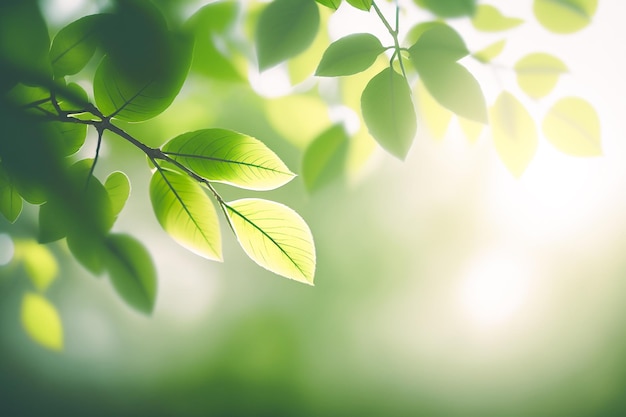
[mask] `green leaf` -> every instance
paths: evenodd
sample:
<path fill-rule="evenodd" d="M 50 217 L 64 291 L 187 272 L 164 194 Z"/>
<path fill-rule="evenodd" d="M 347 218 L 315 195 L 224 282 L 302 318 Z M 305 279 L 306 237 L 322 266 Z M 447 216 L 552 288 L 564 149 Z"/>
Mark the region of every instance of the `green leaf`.
<path fill-rule="evenodd" d="M 559 100 L 548 112 L 542 123 L 542 130 L 547 139 L 558 149 L 567 154 L 575 156 L 597 156 L 602 155 L 599 118 L 593 106 L 584 99 L 572 97 L 568 97 Z"/>
<path fill-rule="evenodd" d="M 354 7 L 364 11 L 369 11 L 372 5 L 373 1 L 371 0 L 347 0 L 348 3 Z"/>
<path fill-rule="evenodd" d="M 293 210 L 281 204 L 266 200 L 249 198 L 238 200 L 224 204 L 228 217 L 240 244 L 248 256 L 259 265 L 273 272 L 291 279 L 313 285 L 315 269 L 315 249 L 311 233 L 305 221 Z"/>
<path fill-rule="evenodd" d="M 342 0 L 316 0 L 317 4 L 318 3 L 334 10 L 337 10 L 340 5 Z"/>
<path fill-rule="evenodd" d="M 54 203 L 47 202 L 39 206 L 39 222 L 38 243 L 49 243 L 64 238 L 67 233 L 67 226 L 64 214 L 58 212 L 63 208 L 55 207 Z"/>
<path fill-rule="evenodd" d="M 474 121 L 463 118 L 458 118 L 458 122 L 461 129 L 470 143 L 474 143 L 477 141 L 485 127 L 485 125 Z"/>
<path fill-rule="evenodd" d="M 534 0 L 533 9 L 535 16 L 543 27 L 555 33 L 571 33 L 580 30 L 589 24 L 597 8 L 598 0 Z"/>
<path fill-rule="evenodd" d="M 342 125 L 335 125 L 328 129 L 312 141 L 304 152 L 302 164 L 302 176 L 306 187 L 309 192 L 315 191 L 330 183 L 337 178 L 343 175 L 345 169 L 349 140 L 345 130 Z"/>
<path fill-rule="evenodd" d="M 46 291 L 50 284 L 54 281 L 58 274 L 59 267 L 56 259 L 48 248 L 31 240 L 16 241 L 14 258 L 22 262 L 29 278 L 37 290 L 41 292 Z"/>
<path fill-rule="evenodd" d="M 281 186 L 288 182 L 295 176 L 278 157 L 260 141 L 250 136 L 229 130 L 214 128 L 185 133 L 169 141 L 163 148 L 164 153 L 192 170 L 199 175 L 210 181 L 221 182 L 243 188 L 255 190 L 270 190 Z"/>
<path fill-rule="evenodd" d="M 416 4 L 429 10 L 440 17 L 446 18 L 466 16 L 471 16 L 475 13 L 476 7 L 476 0 L 414 0 Z"/>
<path fill-rule="evenodd" d="M 479 30 L 487 32 L 495 32 L 508 30 L 518 26 L 524 22 L 523 19 L 507 17 L 503 15 L 496 7 L 486 4 L 482 4 L 477 7 L 476 12 L 471 21 L 474 27 Z"/>
<path fill-rule="evenodd" d="M 439 60 L 433 60 L 426 63 L 419 62 L 416 68 L 426 88 L 435 100 L 443 106 L 458 115 L 481 123 L 487 123 L 487 116 L 485 100 L 483 93 L 477 81 L 467 69 L 458 63 Z"/>
<path fill-rule="evenodd" d="M 506 41 L 503 39 L 492 44 L 488 46 L 483 49 L 472 54 L 474 58 L 483 63 L 488 63 L 500 54 L 504 48 Z"/>
<path fill-rule="evenodd" d="M 218 218 L 214 206 L 199 184 L 186 175 L 170 170 L 160 168 L 153 174 L 150 186 L 150 196 L 155 214 L 163 229 L 177 242 L 182 246 L 202 257 L 213 260 L 222 261 L 221 237 Z"/>
<path fill-rule="evenodd" d="M 540 98 L 545 96 L 550 93 L 555 86 L 560 75 L 567 72 L 568 70 L 564 63 L 559 59 L 551 55 L 544 53 L 533 53 L 525 56 L 516 63 L 514 68 L 517 74 L 517 81 L 522 90 L 530 96 L 534 98 Z"/>
<path fill-rule="evenodd" d="M 123 208 L 130 194 L 131 187 L 130 186 L 130 182 L 127 176 L 123 172 L 117 171 L 110 174 L 107 178 L 104 185 L 110 200 L 113 215 L 117 217 Z"/>
<path fill-rule="evenodd" d="M 405 78 L 390 68 L 386 68 L 369 81 L 363 92 L 361 100 L 362 115 L 370 133 L 382 147 L 398 158 L 404 159 L 413 141 L 417 127 L 415 110 L 411 98 L 411 92 Z"/>
<path fill-rule="evenodd" d="M 497 153 L 505 165 L 514 176 L 520 177 L 532 159 L 536 151 L 538 143 L 537 133 L 534 121 L 522 104 L 511 94 L 505 91 L 501 93 L 490 110 L 490 115 L 492 134 Z"/>
<path fill-rule="evenodd" d="M 68 233 L 66 239 L 68 247 L 71 253 L 78 262 L 91 273 L 96 276 L 100 276 L 105 270 L 105 266 L 103 257 L 106 251 L 106 247 L 104 237 L 100 235 L 93 235 L 89 233 L 80 233 L 80 230 L 73 233 Z"/>
<path fill-rule="evenodd" d="M 319 26 L 320 17 L 318 7 L 314 0 L 275 0 L 266 7 L 261 13 L 256 32 L 256 43 L 258 56 L 259 68 L 262 71 L 298 54 L 304 50 L 313 42 Z"/>
<path fill-rule="evenodd" d="M 93 56 L 100 41 L 100 25 L 105 23 L 107 15 L 99 14 L 84 17 L 73 22 L 59 31 L 53 40 L 49 55 L 55 77 L 61 77 L 78 73 L 88 62 Z"/>
<path fill-rule="evenodd" d="M 117 292 L 126 303 L 137 310 L 147 314 L 151 313 L 154 307 L 157 286 L 156 277 L 156 270 L 150 255 L 142 244 L 131 236 L 119 234 L 113 234 L 107 237 L 106 245 L 107 249 L 105 263 L 112 283 Z"/>
<path fill-rule="evenodd" d="M 431 134 L 436 139 L 443 139 L 448 129 L 452 116 L 452 112 L 439 104 L 430 94 L 421 81 L 418 81 L 415 87 L 414 96 L 416 98 L 419 115 Z"/>
<path fill-rule="evenodd" d="M 23 202 L 22 198 L 15 187 L 8 174 L 5 170 L 0 161 L 0 212 L 9 222 L 14 223 L 21 213 L 23 206 Z"/>
<path fill-rule="evenodd" d="M 371 34 L 365 33 L 357 33 L 342 38 L 332 43 L 325 52 L 317 69 L 315 75 L 320 76 L 341 76 L 354 74 L 365 70 L 373 64 L 378 56 L 385 51 L 385 49 L 378 38 Z"/>
<path fill-rule="evenodd" d="M 424 31 L 418 37 L 417 41 L 409 48 L 410 58 L 414 65 L 421 64 L 427 65 L 431 60 L 442 61 L 456 61 L 468 55 L 469 51 L 460 35 L 453 29 L 449 26 L 443 23 L 432 23 L 430 24 L 417 27 Z"/>
<path fill-rule="evenodd" d="M 41 295 L 34 293 L 26 293 L 22 301 L 21 312 L 21 319 L 22 325 L 27 334 L 37 343 L 46 348 L 59 351 L 63 349 L 63 329 L 61 320 L 55 307 Z"/>

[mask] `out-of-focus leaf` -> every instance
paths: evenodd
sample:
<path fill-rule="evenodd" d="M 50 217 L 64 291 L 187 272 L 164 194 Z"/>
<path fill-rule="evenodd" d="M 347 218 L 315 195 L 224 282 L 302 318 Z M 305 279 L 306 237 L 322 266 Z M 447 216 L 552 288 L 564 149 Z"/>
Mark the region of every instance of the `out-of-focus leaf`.
<path fill-rule="evenodd" d="M 47 247 L 39 244 L 31 240 L 19 240 L 15 242 L 15 251 L 14 258 L 22 262 L 29 278 L 38 291 L 44 292 L 55 279 L 58 274 L 58 264 L 56 259 Z"/>
<path fill-rule="evenodd" d="M 420 6 L 429 10 L 440 17 L 446 18 L 466 16 L 471 16 L 475 13 L 476 7 L 476 0 L 414 0 L 415 3 Z"/>
<path fill-rule="evenodd" d="M 522 90 L 530 96 L 534 98 L 540 98 L 545 96 L 550 93 L 555 86 L 560 75 L 567 72 L 568 70 L 564 63 L 559 59 L 551 55 L 544 53 L 533 53 L 525 56 L 516 63 L 514 68 L 517 74 L 517 81 Z"/>
<path fill-rule="evenodd" d="M 230 130 L 214 128 L 185 133 L 169 141 L 163 148 L 163 152 L 192 170 L 199 175 L 210 181 L 222 182 L 239 187 L 256 190 L 270 190 L 281 186 L 290 181 L 295 176 L 287 167 L 278 156 L 258 140 L 250 136 Z"/>
<path fill-rule="evenodd" d="M 477 6 L 475 14 L 471 20 L 474 27 L 479 30 L 487 32 L 495 32 L 508 30 L 518 26 L 523 23 L 523 20 L 518 18 L 505 17 L 497 8 L 491 5 L 482 4 Z"/>
<path fill-rule="evenodd" d="M 256 43 L 260 71 L 265 70 L 285 60 L 294 56 L 308 47 L 313 41 L 318 30 L 320 17 L 317 3 L 313 0 L 275 0 L 262 11 L 258 23 L 256 34 Z"/>
<path fill-rule="evenodd" d="M 558 149 L 567 154 L 577 156 L 597 156 L 602 154 L 600 131 L 600 122 L 597 113 L 591 104 L 584 99 L 573 97 L 567 97 L 559 100 L 548 112 L 542 123 L 542 130 L 547 139 Z"/>
<path fill-rule="evenodd" d="M 316 191 L 344 174 L 349 141 L 345 130 L 342 125 L 334 125 L 312 141 L 304 152 L 302 164 L 302 175 L 305 185 L 309 192 Z"/>
<path fill-rule="evenodd" d="M 413 141 L 417 127 L 415 110 L 411 98 L 411 93 L 406 79 L 391 68 L 387 68 L 371 79 L 367 85 L 361 97 L 362 115 L 370 133 L 382 147 L 398 158 L 404 159 Z"/>
<path fill-rule="evenodd" d="M 331 9 L 336 10 L 340 5 L 342 0 L 316 0 L 319 4 L 323 5 Z"/>
<path fill-rule="evenodd" d="M 59 351 L 63 349 L 63 329 L 61 320 L 56 309 L 49 301 L 39 294 L 33 293 L 26 293 L 22 301 L 21 312 L 21 317 L 22 325 L 29 336 L 36 342 L 46 348 Z"/>
<path fill-rule="evenodd" d="M 287 66 L 289 78 L 292 85 L 298 84 L 304 81 L 314 73 L 325 51 L 330 43 L 329 35 L 327 30 L 318 30 L 315 38 L 310 46 L 304 51 L 292 58 L 287 62 Z M 329 8 L 322 8 L 320 11 L 320 27 L 326 27 L 332 12 Z"/>
<path fill-rule="evenodd" d="M 208 259 L 222 261 L 222 255 L 221 236 L 217 214 L 212 203 L 199 184 L 186 175 L 166 169 L 160 168 L 153 174 L 150 186 L 150 196 L 155 214 L 163 229 L 179 244 L 194 253 Z"/>
<path fill-rule="evenodd" d="M 371 0 L 347 0 L 348 3 L 354 7 L 364 11 L 369 11 L 372 5 L 373 1 Z"/>
<path fill-rule="evenodd" d="M 378 38 L 373 35 L 366 33 L 357 33 L 342 38 L 332 43 L 325 52 L 315 74 L 318 76 L 341 76 L 354 74 L 363 71 L 371 66 L 385 49 Z"/>
<path fill-rule="evenodd" d="M 446 24 L 437 22 L 422 26 L 421 27 L 423 31 L 414 44 L 409 48 L 410 58 L 416 67 L 420 64 L 426 65 L 433 61 L 456 61 L 468 55 L 469 51 L 460 35 L 452 28 Z"/>
<path fill-rule="evenodd" d="M 15 187 L 8 174 L 4 169 L 0 160 L 0 212 L 9 222 L 14 223 L 21 213 L 23 206 L 23 202 L 22 198 Z"/>
<path fill-rule="evenodd" d="M 314 278 L 316 257 L 312 235 L 305 221 L 293 210 L 281 204 L 267 200 L 248 198 L 225 203 L 225 207 L 231 224 L 237 236 L 238 241 L 248 256 L 259 265 L 282 276 L 312 285 Z"/>
<path fill-rule="evenodd" d="M 112 212 L 115 217 L 117 217 L 123 208 L 130 194 L 131 187 L 130 186 L 130 182 L 127 176 L 123 172 L 117 171 L 110 174 L 107 178 L 104 185 L 109 197 L 111 204 Z"/>
<path fill-rule="evenodd" d="M 430 94 L 421 81 L 418 81 L 415 87 L 415 95 L 417 102 L 418 113 L 431 134 L 435 139 L 442 139 L 445 135 L 452 118 L 452 112 L 439 104 Z"/>
<path fill-rule="evenodd" d="M 149 314 L 153 311 L 156 295 L 157 286 L 156 277 L 156 270 L 150 255 L 142 244 L 131 236 L 120 234 L 111 234 L 106 241 L 105 264 L 114 287 L 123 300 L 130 306 L 143 313 Z"/>
<path fill-rule="evenodd" d="M 485 125 L 474 121 L 459 117 L 458 119 L 459 125 L 461 129 L 470 143 L 474 143 L 477 141 L 485 127 Z"/>
<path fill-rule="evenodd" d="M 77 232 L 67 234 L 66 240 L 69 250 L 76 260 L 94 276 L 101 276 L 105 271 L 105 266 L 103 258 L 106 248 L 103 236 Z"/>
<path fill-rule="evenodd" d="M 47 202 L 39 206 L 39 226 L 38 241 L 41 243 L 49 243 L 64 238 L 67 233 L 67 226 L 65 216 L 57 210 L 62 210 L 62 208 L 56 207 L 54 203 Z"/>
<path fill-rule="evenodd" d="M 597 8 L 598 0 L 534 0 L 533 9 L 535 16 L 543 27 L 555 33 L 571 33 L 582 29 L 589 24 Z"/>
<path fill-rule="evenodd" d="M 492 44 L 488 46 L 483 49 L 472 54 L 474 58 L 483 63 L 488 63 L 500 54 L 504 48 L 506 41 L 503 39 Z"/>
<path fill-rule="evenodd" d="M 531 116 L 519 101 L 511 94 L 505 91 L 501 93 L 490 110 L 490 117 L 493 140 L 498 154 L 505 165 L 514 176 L 520 177 L 532 159 L 536 151 L 538 142 L 536 126 Z"/>
<path fill-rule="evenodd" d="M 299 94 L 293 94 L 286 96 L 273 99 L 268 101 L 265 107 L 267 113 L 267 117 L 273 128 L 292 144 L 302 149 L 306 147 L 310 140 L 318 135 L 331 124 L 326 103 L 320 97 L 315 95 Z"/>
<path fill-rule="evenodd" d="M 78 73 L 88 62 L 93 56 L 100 41 L 100 24 L 106 24 L 107 15 L 101 14 L 97 14 L 84 17 L 73 22 L 59 31 L 53 40 L 49 55 L 55 77 L 61 77 Z"/>

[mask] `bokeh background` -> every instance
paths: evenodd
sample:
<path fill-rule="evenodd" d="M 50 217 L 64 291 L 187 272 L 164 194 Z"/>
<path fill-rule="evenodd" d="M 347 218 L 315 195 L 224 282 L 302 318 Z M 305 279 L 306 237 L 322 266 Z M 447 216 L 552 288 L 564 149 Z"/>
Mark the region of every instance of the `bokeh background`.
<path fill-rule="evenodd" d="M 602 0 L 589 27 L 572 35 L 555 35 L 542 28 L 532 17 L 532 2 L 493 1 L 504 13 L 526 19 L 526 24 L 501 36 L 509 42 L 496 67 L 469 66 L 483 85 L 489 103 L 504 88 L 519 93 L 511 67 L 526 51 L 550 52 L 562 59 L 570 68 L 548 100 L 528 103 L 529 112 L 540 115 L 557 98 L 574 94 L 590 101 L 601 119 L 603 156 L 579 159 L 560 153 L 542 138 L 534 159 L 520 180 L 512 177 L 498 158 L 487 130 L 474 145 L 467 141 L 454 121 L 443 139 L 432 138 L 423 123 L 406 161 L 399 161 L 379 149 L 347 177 L 309 196 L 300 177 L 278 190 L 257 194 L 290 205 L 306 219 L 314 234 L 317 251 L 316 286 L 311 287 L 273 275 L 249 261 L 223 222 L 225 263 L 208 262 L 182 249 L 161 230 L 152 213 L 147 190 L 150 173 L 144 157 L 134 148 L 115 137 L 106 137 L 96 174 L 102 178 L 115 169 L 127 172 L 134 188 L 114 230 L 135 235 L 150 249 L 159 272 L 158 296 L 153 316 L 147 317 L 130 309 L 121 301 L 106 278 L 94 278 L 70 257 L 63 243 L 49 245 L 59 261 L 59 277 L 46 294 L 60 312 L 64 328 L 64 350 L 50 351 L 29 340 L 19 321 L 21 297 L 31 286 L 23 268 L 11 267 L 12 237 L 36 232 L 37 208 L 29 206 L 18 224 L 0 223 L 0 282 L 0 414 L 6 416 L 418 416 L 465 417 L 626 416 L 626 256 L 626 93 L 625 2 L 618 0 Z M 318 116 L 316 98 L 301 101 L 303 124 L 289 116 L 281 97 L 293 92 L 280 69 L 260 75 L 250 68 L 251 85 L 227 83 L 192 76 L 171 108 L 152 122 L 126 127 L 155 147 L 185 131 L 208 127 L 232 128 L 262 139 L 297 173 L 303 149 L 329 119 L 347 115 L 355 123 L 348 111 Z M 52 33 L 80 16 L 98 11 L 106 2 L 57 0 L 40 2 Z M 379 21 L 343 6 L 330 20 L 330 39 L 361 29 L 386 36 Z M 452 21 L 473 51 L 490 43 L 463 19 Z M 164 6 L 184 16 L 199 8 L 200 2 L 162 2 Z M 219 188 L 228 200 L 245 195 L 226 187 Z M 80 153 L 93 156 L 94 139 Z M 317 86 L 305 83 L 294 90 L 299 93 Z M 418 12 L 406 21 L 428 18 Z"/>

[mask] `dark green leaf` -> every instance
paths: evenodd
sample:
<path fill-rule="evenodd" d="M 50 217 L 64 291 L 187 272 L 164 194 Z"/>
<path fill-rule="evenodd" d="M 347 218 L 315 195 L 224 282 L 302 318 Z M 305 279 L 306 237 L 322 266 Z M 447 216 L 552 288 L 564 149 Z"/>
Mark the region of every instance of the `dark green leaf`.
<path fill-rule="evenodd" d="M 0 213 L 11 223 L 15 222 L 21 213 L 23 204 L 22 198 L 13 184 L 9 176 L 0 163 Z"/>
<path fill-rule="evenodd" d="M 416 66 L 421 63 L 426 64 L 433 60 L 456 61 L 468 55 L 469 51 L 460 35 L 451 27 L 443 23 L 429 23 L 419 27 L 424 30 L 409 50 L 411 60 Z"/>
<path fill-rule="evenodd" d="M 61 77 L 78 73 L 88 62 L 93 56 L 100 41 L 100 36 L 101 24 L 106 23 L 106 15 L 98 14 L 84 17 L 72 23 L 60 30 L 53 40 L 50 52 L 50 59 L 55 77 Z"/>
<path fill-rule="evenodd" d="M 150 196 L 155 214 L 163 229 L 180 245 L 197 254 L 208 259 L 222 261 L 221 236 L 217 214 L 212 203 L 199 184 L 186 175 L 170 170 L 160 168 L 153 174 L 150 186 Z"/>
<path fill-rule="evenodd" d="M 361 10 L 365 11 L 369 11 L 372 5 L 373 1 L 371 0 L 347 0 L 348 3 L 353 6 Z"/>
<path fill-rule="evenodd" d="M 318 30 L 320 18 L 317 3 L 313 0 L 275 0 L 262 11 L 258 24 L 256 34 L 256 41 L 259 65 L 259 70 L 265 70 L 305 50 L 313 41 Z"/>
<path fill-rule="evenodd" d="M 334 125 L 312 141 L 307 148 L 304 153 L 302 165 L 302 176 L 306 187 L 310 192 L 315 191 L 321 188 L 344 174 L 349 141 L 348 137 L 342 125 Z"/>
<path fill-rule="evenodd" d="M 58 211 L 62 208 L 56 207 L 54 203 L 46 202 L 39 207 L 39 224 L 38 241 L 41 243 L 49 243 L 64 238 L 67 233 L 67 229 L 66 216 Z"/>
<path fill-rule="evenodd" d="M 382 147 L 398 158 L 404 159 L 410 147 L 416 132 L 416 115 L 412 101 L 410 89 L 405 78 L 390 68 L 386 68 L 369 81 L 363 92 L 361 100 L 362 115 L 370 133 Z"/>
<path fill-rule="evenodd" d="M 131 187 L 128 177 L 123 172 L 117 171 L 110 174 L 107 178 L 104 185 L 112 205 L 112 212 L 115 217 L 117 217 L 123 208 L 130 194 Z"/>
<path fill-rule="evenodd" d="M 112 283 L 117 292 L 127 304 L 139 311 L 147 314 L 151 313 L 154 307 L 157 287 L 156 276 L 156 270 L 150 255 L 142 244 L 131 236 L 119 234 L 111 234 L 106 241 L 106 254 L 105 265 Z"/>
<path fill-rule="evenodd" d="M 249 198 L 226 203 L 225 207 L 231 224 L 237 236 L 238 241 L 248 256 L 259 265 L 282 276 L 312 285 L 314 280 L 316 256 L 312 235 L 306 223 L 295 211 L 281 204 L 266 200 Z"/>
<path fill-rule="evenodd" d="M 446 18 L 466 16 L 471 16 L 475 13 L 477 0 L 414 0 L 416 4 L 429 10 L 440 17 Z"/>
<path fill-rule="evenodd" d="M 279 187 L 290 181 L 295 176 L 278 157 L 260 141 L 248 135 L 224 129 L 205 129 L 180 135 L 167 143 L 163 148 L 163 152 L 192 170 L 199 175 L 211 181 L 221 182 L 244 188 L 258 190 L 267 190 Z"/>
<path fill-rule="evenodd" d="M 378 56 L 385 50 L 379 39 L 373 35 L 366 33 L 359 33 L 346 36 L 334 42 L 327 48 L 317 69 L 315 75 L 320 76 L 341 76 L 354 74 L 365 70 L 373 64 Z"/>
<path fill-rule="evenodd" d="M 337 10 L 340 5 L 342 0 L 315 0 L 320 4 L 330 8 L 334 10 Z"/>

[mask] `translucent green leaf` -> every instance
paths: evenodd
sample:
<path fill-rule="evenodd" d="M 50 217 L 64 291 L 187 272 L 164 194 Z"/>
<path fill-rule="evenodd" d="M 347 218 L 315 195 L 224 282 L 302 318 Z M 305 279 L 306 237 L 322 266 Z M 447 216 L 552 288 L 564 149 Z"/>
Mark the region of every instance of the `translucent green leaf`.
<path fill-rule="evenodd" d="M 458 63 L 439 60 L 432 60 L 428 62 L 421 61 L 415 66 L 426 88 L 436 101 L 443 106 L 458 115 L 477 122 L 486 123 L 487 119 L 486 105 L 483 93 L 477 81 L 467 69 Z"/>
<path fill-rule="evenodd" d="M 208 259 L 222 261 L 221 236 L 217 214 L 211 201 L 199 185 L 187 175 L 161 168 L 153 174 L 150 184 L 150 196 L 155 214 L 163 229 L 179 244 L 196 254 Z"/>
<path fill-rule="evenodd" d="M 420 27 L 423 32 L 419 34 L 416 42 L 409 48 L 410 58 L 414 65 L 422 64 L 427 65 L 431 60 L 456 61 L 468 55 L 469 51 L 460 35 L 452 28 L 446 24 L 437 22 L 426 25 Z"/>
<path fill-rule="evenodd" d="M 105 263 L 112 283 L 117 292 L 126 303 L 137 310 L 147 314 L 151 313 L 154 307 L 157 287 L 156 276 L 156 270 L 150 255 L 142 244 L 131 236 L 119 234 L 113 234 L 107 237 L 106 246 Z"/>
<path fill-rule="evenodd" d="M 279 187 L 288 182 L 295 176 L 278 157 L 260 141 L 250 136 L 229 130 L 214 128 L 185 133 L 169 141 L 163 148 L 164 153 L 186 166 L 201 176 L 211 181 L 221 182 L 243 188 L 258 190 L 267 190 Z"/>
<path fill-rule="evenodd" d="M 342 0 L 316 0 L 317 2 L 318 3 L 334 10 L 338 10 L 337 9 L 340 5 Z"/>
<path fill-rule="evenodd" d="M 492 44 L 488 46 L 483 49 L 472 54 L 474 58 L 483 63 L 487 63 L 491 61 L 501 53 L 504 48 L 506 41 L 503 39 Z"/>
<path fill-rule="evenodd" d="M 327 103 L 322 100 L 319 95 L 307 94 L 291 94 L 286 96 L 268 100 L 265 109 L 268 120 L 276 131 L 293 145 L 303 150 L 311 139 L 320 134 L 325 128 L 331 124 L 329 116 Z M 355 98 L 358 100 L 358 94 Z"/>
<path fill-rule="evenodd" d="M 440 17 L 447 18 L 465 16 L 471 16 L 475 13 L 476 7 L 476 0 L 414 0 L 416 4 L 429 10 Z"/>
<path fill-rule="evenodd" d="M 296 85 L 306 80 L 313 75 L 322 58 L 323 54 L 330 44 L 330 38 L 327 30 L 319 30 L 311 45 L 304 51 L 287 61 L 287 68 L 290 81 L 292 85 Z M 329 19 L 333 12 L 327 8 L 320 8 L 320 27 L 327 27 Z"/>
<path fill-rule="evenodd" d="M 405 78 L 390 68 L 386 68 L 369 81 L 363 92 L 361 100 L 362 115 L 370 133 L 382 147 L 401 160 L 405 158 L 415 136 L 417 124 L 415 111 L 411 97 L 411 92 Z"/>
<path fill-rule="evenodd" d="M 378 38 L 371 34 L 365 33 L 357 33 L 342 38 L 332 43 L 325 52 L 315 74 L 318 76 L 341 76 L 354 74 L 363 71 L 371 66 L 379 55 L 385 51 L 385 49 Z"/>
<path fill-rule="evenodd" d="M 597 8 L 598 0 L 535 0 L 533 7 L 534 14 L 538 21 L 547 29 L 555 33 L 570 33 L 575 32 L 587 26 L 590 22 Z"/>
<path fill-rule="evenodd" d="M 535 123 L 530 115 L 520 102 L 511 94 L 507 92 L 502 92 L 490 110 L 490 117 L 493 139 L 498 155 L 512 174 L 517 177 L 521 176 L 536 152 L 538 141 Z"/>
<path fill-rule="evenodd" d="M 100 40 L 100 25 L 107 22 L 105 22 L 107 15 L 98 14 L 84 17 L 73 22 L 59 31 L 53 40 L 49 55 L 55 77 L 61 77 L 78 73 L 88 62 L 93 57 Z"/>
<path fill-rule="evenodd" d="M 117 171 L 110 174 L 107 178 L 104 185 L 109 197 L 111 204 L 112 212 L 115 217 L 117 217 L 123 208 L 130 194 L 130 182 L 127 176 L 123 172 Z"/>
<path fill-rule="evenodd" d="M 93 159 L 84 159 L 77 162 L 71 166 L 69 171 L 71 184 L 76 195 L 76 200 L 72 201 L 65 201 L 65 203 L 78 205 L 80 211 L 84 212 L 86 218 L 88 213 L 89 219 L 94 231 L 104 234 L 112 228 L 115 220 L 112 204 L 107 191 L 100 181 L 95 176 L 90 175 L 93 163 Z"/>
<path fill-rule="evenodd" d="M 354 7 L 364 11 L 369 11 L 372 5 L 373 1 L 371 0 L 347 0 L 348 3 Z"/>
<path fill-rule="evenodd" d="M 496 7 L 486 4 L 482 4 L 477 6 L 475 14 L 471 20 L 474 27 L 479 30 L 487 32 L 494 32 L 507 30 L 518 26 L 523 23 L 523 20 L 518 18 L 505 17 Z"/>
<path fill-rule="evenodd" d="M 559 100 L 548 112 L 542 123 L 542 130 L 547 139 L 558 149 L 567 154 L 577 156 L 597 156 L 602 154 L 599 117 L 593 106 L 584 99 L 572 97 L 568 97 Z"/>
<path fill-rule="evenodd" d="M 238 241 L 248 256 L 259 265 L 275 273 L 304 283 L 313 284 L 316 258 L 313 238 L 305 221 L 292 209 L 276 202 L 253 198 L 224 203 L 231 224 L 236 234 Z"/>
<path fill-rule="evenodd" d="M 485 125 L 474 121 L 459 117 L 458 119 L 459 125 L 461 129 L 470 143 L 474 143 L 477 141 L 485 127 Z"/>
<path fill-rule="evenodd" d="M 343 175 L 345 169 L 349 140 L 345 130 L 342 125 L 334 125 L 312 141 L 305 151 L 303 156 L 302 167 L 302 176 L 306 187 L 309 192 L 316 191 L 339 177 Z"/>
<path fill-rule="evenodd" d="M 314 39 L 318 29 L 320 17 L 317 3 L 313 0 L 275 0 L 262 11 L 256 31 L 256 39 L 259 67 L 261 71 L 269 68 L 285 60 L 294 56 L 308 47 Z"/>
<path fill-rule="evenodd" d="M 418 81 L 415 88 L 415 95 L 417 102 L 418 112 L 422 120 L 434 138 L 438 139 L 442 139 L 445 135 L 448 129 L 453 113 L 439 104 L 430 94 L 421 81 Z"/>
<path fill-rule="evenodd" d="M 525 56 L 516 63 L 514 68 L 517 74 L 517 81 L 523 91 L 533 98 L 540 98 L 545 96 L 550 93 L 555 86 L 560 75 L 567 72 L 568 70 L 564 63 L 559 59 L 551 55 L 544 53 L 533 53 Z"/>
<path fill-rule="evenodd" d="M 60 143 L 63 155 L 68 156 L 75 154 L 84 144 L 87 133 L 87 124 L 56 122 L 52 122 L 51 126 L 54 131 L 54 138 Z"/>
<path fill-rule="evenodd" d="M 21 213 L 23 206 L 23 202 L 22 198 L 15 187 L 8 174 L 0 162 L 0 213 L 11 223 L 15 222 Z"/>
<path fill-rule="evenodd" d="M 21 312 L 21 317 L 22 325 L 29 336 L 36 342 L 46 348 L 59 351 L 63 349 L 63 329 L 61 320 L 55 307 L 41 295 L 34 293 L 26 293 L 22 301 Z"/>
<path fill-rule="evenodd" d="M 15 242 L 15 252 L 14 257 L 23 263 L 26 273 L 37 290 L 41 292 L 45 291 L 58 275 L 58 264 L 56 259 L 48 248 L 31 240 L 20 240 Z"/>

